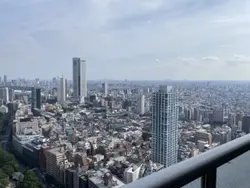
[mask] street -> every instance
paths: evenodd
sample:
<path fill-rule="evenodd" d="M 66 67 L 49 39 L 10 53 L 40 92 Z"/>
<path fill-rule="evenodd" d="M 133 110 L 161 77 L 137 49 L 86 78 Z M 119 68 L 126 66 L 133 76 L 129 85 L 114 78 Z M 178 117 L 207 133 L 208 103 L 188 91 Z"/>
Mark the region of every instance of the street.
<path fill-rule="evenodd" d="M 10 138 L 11 134 L 11 126 L 12 120 L 8 120 L 8 123 L 5 123 L 4 126 L 5 130 L 3 135 L 2 136 L 2 148 L 7 151 L 8 151 L 8 143 L 9 139 L 12 139 Z"/>

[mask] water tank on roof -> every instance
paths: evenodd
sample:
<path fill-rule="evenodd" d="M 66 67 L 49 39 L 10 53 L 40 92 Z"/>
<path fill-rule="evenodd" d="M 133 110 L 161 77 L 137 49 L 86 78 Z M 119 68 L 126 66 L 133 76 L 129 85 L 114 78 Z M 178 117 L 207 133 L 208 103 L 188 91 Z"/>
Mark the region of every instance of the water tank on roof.
<path fill-rule="evenodd" d="M 109 183 L 110 180 L 111 182 L 112 178 L 112 174 L 110 172 L 106 172 L 108 173 L 105 173 L 103 178 L 104 182 L 104 184 L 106 187 Z"/>

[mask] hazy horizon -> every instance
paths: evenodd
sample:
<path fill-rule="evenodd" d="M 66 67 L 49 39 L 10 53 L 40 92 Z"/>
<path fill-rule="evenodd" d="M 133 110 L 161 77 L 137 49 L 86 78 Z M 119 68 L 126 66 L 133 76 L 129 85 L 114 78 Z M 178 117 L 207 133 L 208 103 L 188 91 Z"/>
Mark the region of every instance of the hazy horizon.
<path fill-rule="evenodd" d="M 91 82 L 98 82 L 102 83 L 106 81 L 107 82 L 250 82 L 250 80 L 215 80 L 197 80 L 179 79 L 161 79 L 157 80 L 141 79 L 142 80 L 138 79 L 136 80 L 130 79 L 89 79 L 86 81 Z M 35 81 L 36 78 L 8 78 L 8 81 L 20 79 L 31 80 Z M 39 78 L 40 81 L 52 81 L 53 78 Z M 65 77 L 64 78 L 68 80 L 66 81 L 71 81 L 72 83 L 72 79 Z M 3 77 L 2 80 L 3 82 Z M 59 76 L 58 78 L 60 78 Z"/>

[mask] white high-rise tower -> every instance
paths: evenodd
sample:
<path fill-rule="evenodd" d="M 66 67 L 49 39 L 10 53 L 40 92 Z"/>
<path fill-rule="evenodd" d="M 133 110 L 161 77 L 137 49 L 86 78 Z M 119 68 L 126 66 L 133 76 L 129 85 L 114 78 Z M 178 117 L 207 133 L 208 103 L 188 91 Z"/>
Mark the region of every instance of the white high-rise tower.
<path fill-rule="evenodd" d="M 76 57 L 74 58 L 73 59 L 73 93 L 74 97 L 81 99 L 82 98 L 87 96 L 87 72 L 86 61 Z"/>
<path fill-rule="evenodd" d="M 60 79 L 58 91 L 58 102 L 65 102 L 66 100 L 66 82 L 64 77 L 62 76 Z"/>
<path fill-rule="evenodd" d="M 153 162 L 160 163 L 167 167 L 177 163 L 178 143 L 178 108 L 177 106 L 178 102 L 177 93 L 173 91 L 172 86 L 161 86 L 158 92 L 154 93 L 153 97 L 152 112 L 152 158 Z"/>

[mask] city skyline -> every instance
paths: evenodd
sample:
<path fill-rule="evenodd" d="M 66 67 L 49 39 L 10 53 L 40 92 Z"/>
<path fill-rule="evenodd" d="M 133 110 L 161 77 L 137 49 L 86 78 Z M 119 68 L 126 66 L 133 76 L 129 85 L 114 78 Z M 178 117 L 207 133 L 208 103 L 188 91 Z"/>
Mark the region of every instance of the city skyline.
<path fill-rule="evenodd" d="M 2 177 L 7 177 L 0 180 L 1 185 L 13 184 L 11 179 L 6 179 L 15 171 L 22 173 L 21 169 L 15 170 L 14 164 L 19 165 L 26 168 L 21 186 L 26 184 L 31 176 L 35 179 L 33 188 L 51 187 L 80 188 L 101 187 L 105 188 L 140 187 L 195 187 L 202 185 L 225 188 L 248 187 L 248 179 L 247 152 L 249 155 L 250 111 L 250 84 L 241 82 L 158 82 L 88 82 L 88 95 L 82 100 L 76 100 L 75 93 L 82 96 L 86 89 L 86 67 L 85 60 L 75 57 L 72 63 L 72 70 L 74 77 L 73 88 L 63 76 L 60 80 L 54 79 L 49 82 L 43 82 L 38 79 L 32 80 L 9 80 L 5 75 L 5 82 L 0 89 L 0 114 L 1 158 L 15 163 L 6 162 L 0 166 Z M 219 179 L 220 185 L 215 181 Z M 3 152 L 8 154 L 4 157 Z M 204 183 L 206 178 L 208 183 Z"/>
<path fill-rule="evenodd" d="M 213 80 L 221 79 L 226 80 L 248 80 L 250 77 L 247 71 L 250 67 L 250 57 L 248 53 L 250 42 L 246 39 L 250 36 L 249 21 L 249 0 L 241 1 L 236 0 L 222 1 L 208 0 L 198 1 L 190 0 L 166 1 L 157 0 L 151 1 L 144 1 L 140 0 L 134 1 L 114 1 L 110 0 L 102 1 L 78 1 L 70 2 L 63 0 L 59 2 L 50 0 L 40 0 L 34 1 L 28 0 L 20 1 L 14 0 L 8 1 L 0 0 L 0 16 L 4 19 L 0 20 L 1 27 L 0 36 L 1 43 L 0 48 L 1 75 L 6 74 L 11 78 L 18 74 L 22 77 L 34 78 L 36 77 L 48 79 L 62 74 L 71 79 L 71 60 L 75 55 L 87 60 L 89 79 L 115 79 L 122 80 L 126 79 L 135 80 L 162 80 L 166 79 Z"/>

